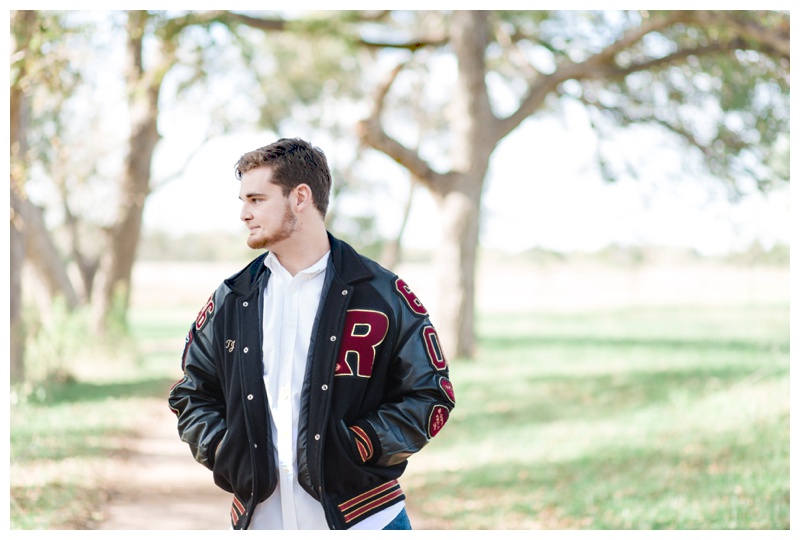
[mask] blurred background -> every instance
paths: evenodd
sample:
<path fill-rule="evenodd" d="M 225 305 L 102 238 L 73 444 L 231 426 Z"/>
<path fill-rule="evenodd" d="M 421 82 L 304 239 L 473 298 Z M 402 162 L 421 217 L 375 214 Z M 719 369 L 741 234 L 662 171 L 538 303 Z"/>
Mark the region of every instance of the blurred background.
<path fill-rule="evenodd" d="M 324 149 L 335 178 L 327 228 L 402 277 L 425 303 L 445 347 L 458 402 L 447 428 L 409 464 L 403 485 L 416 529 L 789 529 L 789 11 L 175 11 L 10 11 L 10 529 L 134 529 L 227 528 L 228 499 L 179 440 L 165 397 L 179 372 L 185 332 L 217 285 L 257 255 L 246 247 L 233 168 L 240 155 L 282 137 L 301 137 Z"/>

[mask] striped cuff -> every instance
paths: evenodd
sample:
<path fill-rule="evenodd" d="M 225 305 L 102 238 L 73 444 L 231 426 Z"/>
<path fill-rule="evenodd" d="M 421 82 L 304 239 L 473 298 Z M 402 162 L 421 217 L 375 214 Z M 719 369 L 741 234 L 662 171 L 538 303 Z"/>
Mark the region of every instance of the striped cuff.
<path fill-rule="evenodd" d="M 338 505 L 340 511 L 348 528 L 367 517 L 400 501 L 406 499 L 398 481 L 395 479 L 380 485 L 368 491 L 350 499 Z"/>

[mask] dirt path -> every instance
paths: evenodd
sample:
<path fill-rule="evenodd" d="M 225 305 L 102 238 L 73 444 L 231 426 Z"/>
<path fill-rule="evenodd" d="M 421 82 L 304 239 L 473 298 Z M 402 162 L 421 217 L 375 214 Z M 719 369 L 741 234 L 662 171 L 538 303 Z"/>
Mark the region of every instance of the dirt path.
<path fill-rule="evenodd" d="M 130 454 L 119 471 L 113 471 L 112 480 L 116 486 L 107 507 L 101 512 L 106 519 L 96 527 L 102 530 L 223 530 L 229 528 L 230 495 L 215 487 L 210 471 L 195 463 L 190 454 L 187 446 L 178 439 L 174 417 L 165 404 L 153 407 L 151 417 L 154 423 L 147 428 L 148 435 L 135 441 Z"/>
<path fill-rule="evenodd" d="M 159 402 L 153 404 L 148 416 L 152 419 L 152 423 L 141 438 L 134 440 L 129 454 L 111 474 L 110 482 L 115 486 L 107 506 L 100 511 L 104 519 L 95 528 L 101 530 L 225 530 L 230 528 L 229 515 L 231 496 L 215 486 L 210 472 L 193 460 L 186 445 L 179 440 L 176 429 L 175 418 L 166 405 Z M 417 517 L 409 504 L 408 511 L 415 528 L 434 528 Z"/>

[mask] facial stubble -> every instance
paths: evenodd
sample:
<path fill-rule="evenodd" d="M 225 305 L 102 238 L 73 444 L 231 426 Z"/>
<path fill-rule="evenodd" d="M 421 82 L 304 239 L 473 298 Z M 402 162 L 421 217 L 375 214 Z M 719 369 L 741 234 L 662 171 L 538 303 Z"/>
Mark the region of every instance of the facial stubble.
<path fill-rule="evenodd" d="M 251 237 L 247 239 L 248 246 L 252 249 L 268 249 L 278 243 L 289 239 L 296 230 L 298 219 L 293 213 L 287 200 L 284 214 L 279 229 L 274 233 L 266 237 L 260 239 Z"/>

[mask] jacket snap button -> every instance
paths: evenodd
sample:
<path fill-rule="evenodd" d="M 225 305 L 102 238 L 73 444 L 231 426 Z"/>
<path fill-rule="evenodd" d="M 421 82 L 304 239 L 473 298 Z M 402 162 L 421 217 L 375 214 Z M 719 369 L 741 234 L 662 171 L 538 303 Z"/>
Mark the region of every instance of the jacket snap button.
<path fill-rule="evenodd" d="M 243 351 L 244 353 L 248 353 L 249 349 L 248 347 L 244 347 Z"/>
<path fill-rule="evenodd" d="M 343 290 L 342 293 L 342 295 L 347 295 L 348 293 L 348 291 L 347 290 Z"/>
<path fill-rule="evenodd" d="M 252 400 L 254 396 L 252 394 L 248 394 L 247 398 L 248 400 Z"/>
<path fill-rule="evenodd" d="M 246 301 L 242 303 L 243 307 L 246 307 L 250 304 Z"/>
<path fill-rule="evenodd" d="M 323 384 L 321 388 L 322 388 L 323 391 L 326 391 L 328 389 L 328 385 L 327 384 Z"/>
<path fill-rule="evenodd" d="M 336 336 L 331 336 L 330 339 L 331 342 L 335 342 L 336 340 Z"/>
<path fill-rule="evenodd" d="M 320 435 L 318 434 L 317 433 L 314 437 L 314 439 L 318 441 L 319 439 L 320 441 Z"/>

